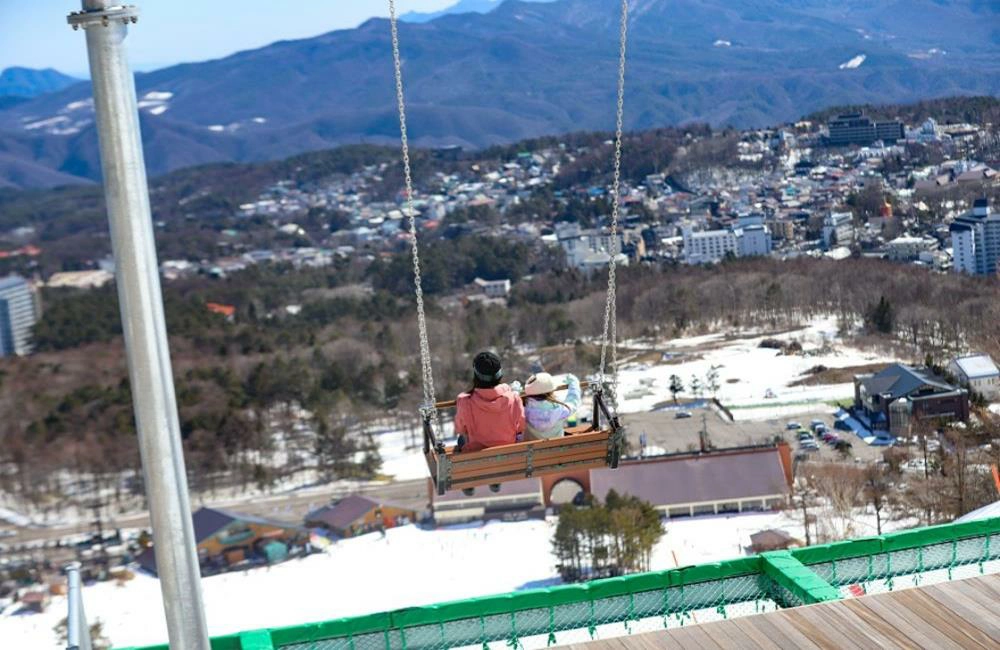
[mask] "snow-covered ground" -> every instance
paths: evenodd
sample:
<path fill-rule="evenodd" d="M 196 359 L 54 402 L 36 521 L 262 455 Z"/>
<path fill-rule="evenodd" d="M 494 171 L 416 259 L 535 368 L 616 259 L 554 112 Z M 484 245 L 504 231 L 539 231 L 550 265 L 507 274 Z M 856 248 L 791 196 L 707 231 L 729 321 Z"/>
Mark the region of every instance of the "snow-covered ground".
<path fill-rule="evenodd" d="M 411 526 L 390 530 L 384 539 L 375 534 L 336 543 L 324 553 L 263 569 L 206 578 L 203 582 L 207 615 L 212 636 L 252 628 L 297 624 L 553 584 L 559 581 L 550 547 L 555 520 L 478 525 L 440 530 L 424 530 Z M 807 387 L 789 386 L 817 364 L 833 368 L 889 361 L 879 355 L 845 346 L 837 333 L 837 319 L 821 318 L 798 330 L 774 336 L 752 331 L 744 338 L 727 340 L 721 335 L 692 336 L 649 348 L 677 355 L 681 362 L 623 367 L 620 395 L 636 394 L 620 403 L 622 413 L 646 411 L 670 399 L 669 376 L 677 373 L 688 388 L 693 374 L 703 381 L 712 366 L 719 371 L 719 397 L 740 418 L 771 419 L 780 411 L 803 412 L 852 395 L 852 384 Z M 651 557 L 654 570 L 726 559 L 742 555 L 752 533 L 769 528 L 782 528 L 801 540 L 804 536 L 801 525 L 784 513 L 764 513 L 675 520 L 666 524 L 666 533 Z M 115 646 L 159 643 L 166 639 L 159 585 L 154 577 L 139 575 L 121 587 L 109 582 L 84 588 L 86 612 L 91 620 L 100 619 Z M 65 599 L 57 596 L 46 614 L 0 614 L 0 647 L 57 648 L 53 627 L 65 616 Z M 424 478 L 427 470 L 420 448 L 421 431 L 396 430 L 390 425 L 371 430 L 383 456 L 383 473 L 399 480 Z M 807 354 L 786 356 L 758 346 L 764 337 L 799 341 Z M 860 515 L 841 533 L 855 536 L 875 533 L 870 515 Z"/>
<path fill-rule="evenodd" d="M 559 582 L 550 546 L 556 520 L 511 522 L 427 530 L 411 526 L 388 530 L 385 539 L 375 533 L 335 543 L 326 552 L 271 567 L 204 578 L 203 587 L 210 632 L 213 636 L 253 628 L 291 625 L 549 585 Z M 665 535 L 652 554 L 652 570 L 730 559 L 742 555 L 752 533 L 769 528 L 782 528 L 799 539 L 805 537 L 800 524 L 791 516 L 781 513 L 749 514 L 674 520 L 665 524 Z M 104 583 L 84 587 L 85 608 L 90 621 L 100 619 L 114 647 L 162 643 L 166 638 L 158 580 L 140 573 L 126 584 Z M 65 615 L 66 598 L 56 596 L 45 614 L 0 614 L 0 637 L 3 647 L 41 649 L 58 648 L 52 629 Z M 858 515 L 858 535 L 875 533 L 869 515 Z"/>
<path fill-rule="evenodd" d="M 679 397 L 689 397 L 693 376 L 704 386 L 709 369 L 716 367 L 719 373 L 717 398 L 732 410 L 735 418 L 761 420 L 826 408 L 829 402 L 853 397 L 853 383 L 810 386 L 790 386 L 796 381 L 805 377 L 808 370 L 818 365 L 835 368 L 893 361 L 882 355 L 844 345 L 838 334 L 837 320 L 831 317 L 814 319 L 807 327 L 782 334 L 753 336 L 726 342 L 722 335 L 711 335 L 672 340 L 662 351 L 693 359 L 676 363 L 624 367 L 620 373 L 620 410 L 623 414 L 649 411 L 657 404 L 670 399 L 669 387 L 671 374 L 680 377 L 686 389 Z M 784 355 L 777 350 L 758 347 L 764 338 L 800 342 L 806 354 Z M 646 396 L 629 398 L 630 393 L 639 394 L 651 381 L 653 386 Z"/>

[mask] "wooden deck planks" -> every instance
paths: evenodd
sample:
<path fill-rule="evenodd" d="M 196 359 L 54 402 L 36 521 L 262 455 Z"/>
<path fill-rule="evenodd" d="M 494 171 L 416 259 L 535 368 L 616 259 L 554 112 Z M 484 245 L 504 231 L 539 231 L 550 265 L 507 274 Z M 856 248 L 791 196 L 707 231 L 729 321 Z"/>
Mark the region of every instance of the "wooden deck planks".
<path fill-rule="evenodd" d="M 756 648 L 770 650 L 832 648 L 1000 648 L 1000 574 L 974 578 L 821 604 L 613 639 L 573 645 L 577 650 L 646 650 L 677 647 L 707 650 L 736 648 L 750 650 Z"/>

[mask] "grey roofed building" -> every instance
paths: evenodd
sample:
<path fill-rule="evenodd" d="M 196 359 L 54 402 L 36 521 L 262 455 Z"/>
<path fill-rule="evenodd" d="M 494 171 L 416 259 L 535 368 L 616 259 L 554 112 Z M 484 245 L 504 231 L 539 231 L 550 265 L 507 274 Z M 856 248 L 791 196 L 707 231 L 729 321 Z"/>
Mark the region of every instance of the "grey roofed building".
<path fill-rule="evenodd" d="M 202 507 L 192 515 L 196 540 L 200 542 L 232 523 L 239 522 L 258 524 L 264 526 L 272 526 L 292 530 L 298 530 L 305 531 L 302 527 L 257 516 L 219 509 Z"/>
<path fill-rule="evenodd" d="M 701 453 L 696 452 L 672 455 L 638 461 L 623 462 L 618 469 L 594 469 L 590 473 L 591 493 L 603 501 L 610 491 L 643 499 L 671 517 L 771 509 L 785 503 L 790 490 L 789 483 L 791 471 L 780 447 L 757 447 Z"/>
<path fill-rule="evenodd" d="M 911 419 L 941 418 L 966 420 L 969 414 L 968 391 L 953 386 L 927 368 L 916 368 L 897 363 L 889 366 L 876 374 L 855 375 L 855 415 L 867 421 L 864 425 L 873 430 L 888 430 L 894 435 L 907 435 Z"/>
<path fill-rule="evenodd" d="M 954 388 L 948 384 L 942 379 L 926 371 L 920 370 L 901 364 L 893 364 L 879 372 L 860 381 L 866 387 L 869 393 L 877 393 L 894 397 L 906 396 L 926 385 L 927 387 L 948 391 Z"/>
<path fill-rule="evenodd" d="M 411 523 L 418 515 L 413 509 L 395 505 L 364 496 L 354 494 L 346 497 L 333 504 L 316 509 L 306 515 L 305 522 L 307 526 L 325 528 L 339 535 L 348 536 L 359 534 L 383 527 L 392 527 L 404 518 Z"/>
<path fill-rule="evenodd" d="M 226 528 L 234 524 L 247 526 L 254 525 L 266 528 L 284 530 L 288 538 L 299 537 L 307 532 L 305 528 L 295 525 L 246 514 L 214 508 L 203 507 L 192 514 L 192 519 L 196 543 L 198 546 L 200 559 L 205 560 L 202 556 L 203 545 L 210 545 L 224 541 L 217 538 L 213 540 L 216 535 L 221 535 Z M 144 550 L 136 559 L 137 563 L 143 568 L 155 574 L 156 572 L 155 557 L 152 546 Z M 240 540 L 232 543 L 236 546 L 252 546 L 254 540 L 259 539 L 252 534 L 245 540 Z"/>
<path fill-rule="evenodd" d="M 350 495 L 334 504 L 321 507 L 307 514 L 305 518 L 307 525 L 322 524 L 332 530 L 348 528 L 355 521 L 371 510 L 379 507 L 379 502 L 360 495 Z"/>

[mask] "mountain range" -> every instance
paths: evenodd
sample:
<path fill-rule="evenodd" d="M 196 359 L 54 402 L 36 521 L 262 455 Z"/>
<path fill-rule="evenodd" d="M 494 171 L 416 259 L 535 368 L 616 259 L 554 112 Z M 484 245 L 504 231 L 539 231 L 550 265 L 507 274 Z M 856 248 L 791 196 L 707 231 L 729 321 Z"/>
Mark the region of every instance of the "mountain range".
<path fill-rule="evenodd" d="M 951 95 L 1000 94 L 1000 4 L 984 0 L 631 0 L 626 126 L 633 129 L 696 121 L 741 127 L 780 123 L 831 105 L 900 102 Z M 617 0 L 563 0 L 541 3 L 507 0 L 487 13 L 454 13 L 400 26 L 411 138 L 416 145 L 478 147 L 545 134 L 611 128 L 613 121 L 619 18 Z M 136 76 L 147 164 L 152 175 L 205 162 L 266 160 L 349 142 L 390 143 L 398 139 L 388 22 L 373 18 L 355 29 L 335 31 L 309 39 L 284 41 L 216 60 L 178 65 Z M 0 186 L 42 186 L 100 178 L 89 83 L 81 83 L 0 110 Z M 141 39 L 148 23 L 133 27 L 129 39 Z"/>
<path fill-rule="evenodd" d="M 32 98 L 39 95 L 60 90 L 81 80 L 69 76 L 50 68 L 44 69 L 34 69 L 22 67 L 10 67 L 0 71 L 0 97 L 10 97 Z"/>
<path fill-rule="evenodd" d="M 502 0 L 459 0 L 458 2 L 440 11 L 432 12 L 409 12 L 401 15 L 400 20 L 405 22 L 418 23 L 428 22 L 445 15 L 467 13 L 487 13 L 491 11 L 501 4 Z"/>

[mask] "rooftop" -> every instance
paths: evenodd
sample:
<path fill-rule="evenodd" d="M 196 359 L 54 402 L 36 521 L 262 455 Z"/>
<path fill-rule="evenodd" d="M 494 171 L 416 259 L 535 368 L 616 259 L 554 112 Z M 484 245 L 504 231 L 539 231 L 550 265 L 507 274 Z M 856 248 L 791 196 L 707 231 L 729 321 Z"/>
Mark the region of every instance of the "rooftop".
<path fill-rule="evenodd" d="M 929 387 L 936 390 L 933 392 L 948 392 L 956 389 L 943 380 L 925 369 L 919 369 L 897 363 L 889 366 L 883 370 L 869 377 L 862 379 L 861 382 L 870 394 L 890 394 L 893 398 L 906 396 L 918 391 L 925 387 Z"/>
<path fill-rule="evenodd" d="M 629 494 L 659 506 L 677 504 L 706 503 L 766 497 L 788 493 L 788 480 L 779 449 L 772 447 L 738 451 L 675 456 L 632 462 L 624 461 L 618 469 L 591 469 L 591 492 L 598 498 L 605 499 L 608 492 L 614 490 L 620 494 Z"/>
<path fill-rule="evenodd" d="M 977 354 L 964 357 L 955 358 L 955 363 L 968 378 L 972 378 L 991 377 L 1000 374 L 1000 370 L 989 355 L 983 354 Z"/>

